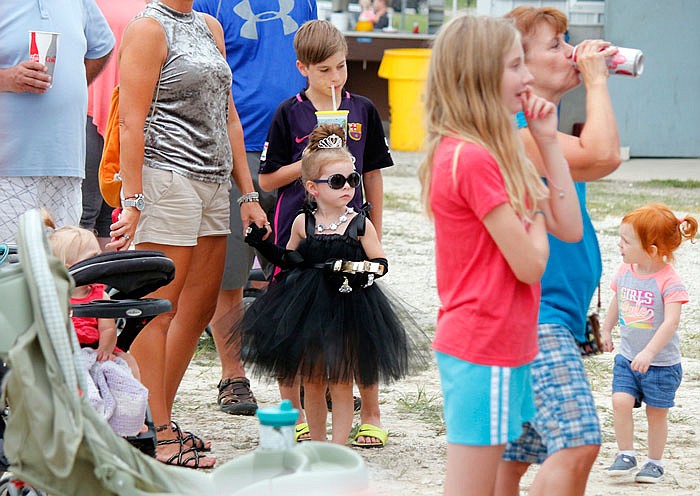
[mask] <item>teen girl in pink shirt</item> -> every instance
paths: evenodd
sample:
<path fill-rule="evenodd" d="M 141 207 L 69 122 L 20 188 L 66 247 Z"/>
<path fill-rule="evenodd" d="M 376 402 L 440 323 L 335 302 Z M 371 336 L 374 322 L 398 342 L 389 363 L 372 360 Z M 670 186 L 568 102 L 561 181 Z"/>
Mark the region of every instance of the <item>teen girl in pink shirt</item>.
<path fill-rule="evenodd" d="M 443 391 L 448 444 L 445 495 L 493 495 L 497 468 L 506 442 L 520 437 L 522 422 L 530 418 L 534 412 L 528 364 L 537 354 L 536 324 L 539 299 L 539 281 L 548 259 L 547 229 L 568 242 L 579 240 L 582 232 L 581 217 L 574 186 L 556 137 L 556 106 L 530 92 L 532 78 L 524 64 L 520 37 L 510 22 L 495 18 L 465 16 L 456 18 L 442 27 L 433 47 L 427 85 L 427 157 L 420 170 L 424 203 L 435 222 L 437 283 L 441 304 L 434 343 Z M 549 190 L 525 155 L 515 127 L 514 114 L 522 110 L 543 157 Z"/>

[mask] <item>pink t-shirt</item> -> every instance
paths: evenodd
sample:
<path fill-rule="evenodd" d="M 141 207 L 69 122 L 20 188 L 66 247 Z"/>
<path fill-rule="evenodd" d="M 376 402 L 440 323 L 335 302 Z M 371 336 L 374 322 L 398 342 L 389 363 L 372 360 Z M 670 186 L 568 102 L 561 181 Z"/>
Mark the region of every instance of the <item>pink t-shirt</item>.
<path fill-rule="evenodd" d="M 100 135 L 104 136 L 108 119 L 109 107 L 113 90 L 119 81 L 118 70 L 118 52 L 124 30 L 132 19 L 145 8 L 146 0 L 95 0 L 106 19 L 115 37 L 115 45 L 110 58 L 100 74 L 88 88 L 88 115 L 92 117 Z"/>
<path fill-rule="evenodd" d="M 433 346 L 435 350 L 480 365 L 516 367 L 532 361 L 537 353 L 537 316 L 540 291 L 540 284 L 530 285 L 518 281 L 502 254 L 483 224 L 484 217 L 494 208 L 509 201 L 502 176 L 495 160 L 483 147 L 470 143 L 464 143 L 459 153 L 459 161 L 453 175 L 453 155 L 460 141 L 453 138 L 443 138 L 434 155 L 430 202 L 434 217 L 436 245 L 437 288 L 441 303 Z"/>

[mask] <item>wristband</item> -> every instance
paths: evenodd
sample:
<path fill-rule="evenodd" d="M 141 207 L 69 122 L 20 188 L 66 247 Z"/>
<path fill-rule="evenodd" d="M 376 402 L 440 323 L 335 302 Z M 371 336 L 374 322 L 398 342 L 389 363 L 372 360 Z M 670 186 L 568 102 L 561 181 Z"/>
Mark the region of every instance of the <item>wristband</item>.
<path fill-rule="evenodd" d="M 243 203 L 254 202 L 259 202 L 259 194 L 256 190 L 252 192 L 244 194 L 237 199 L 237 203 L 239 206 Z"/>

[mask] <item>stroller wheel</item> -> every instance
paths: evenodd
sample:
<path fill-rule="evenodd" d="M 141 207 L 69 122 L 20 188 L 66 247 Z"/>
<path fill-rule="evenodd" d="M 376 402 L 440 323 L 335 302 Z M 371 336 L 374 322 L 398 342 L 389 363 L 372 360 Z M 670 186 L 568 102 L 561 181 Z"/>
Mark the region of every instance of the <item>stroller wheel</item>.
<path fill-rule="evenodd" d="M 0 496 L 46 496 L 46 494 L 39 490 L 35 489 L 21 481 L 17 479 L 13 478 L 11 474 L 5 474 L 0 481 Z"/>

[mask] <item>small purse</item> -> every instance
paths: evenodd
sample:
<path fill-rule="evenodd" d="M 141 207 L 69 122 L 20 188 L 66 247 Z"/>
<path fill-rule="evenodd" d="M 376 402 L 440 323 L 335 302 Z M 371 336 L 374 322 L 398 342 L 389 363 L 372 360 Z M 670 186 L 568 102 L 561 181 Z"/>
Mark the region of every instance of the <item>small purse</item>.
<path fill-rule="evenodd" d="M 112 207 L 117 208 L 121 207 L 120 146 L 120 132 L 118 108 L 119 106 L 119 86 L 115 86 L 111 99 L 106 130 L 104 137 L 104 143 L 102 155 L 98 173 L 98 180 L 101 193 L 106 203 Z M 159 77 L 152 109 L 146 130 L 144 134 L 148 134 L 155 112 L 159 94 L 161 76 Z"/>
<path fill-rule="evenodd" d="M 597 294 L 597 306 L 595 311 L 588 315 L 586 324 L 585 341 L 577 343 L 579 347 L 582 357 L 594 356 L 603 353 L 603 347 L 601 338 L 599 316 L 601 309 L 600 285 L 599 284 Z"/>

